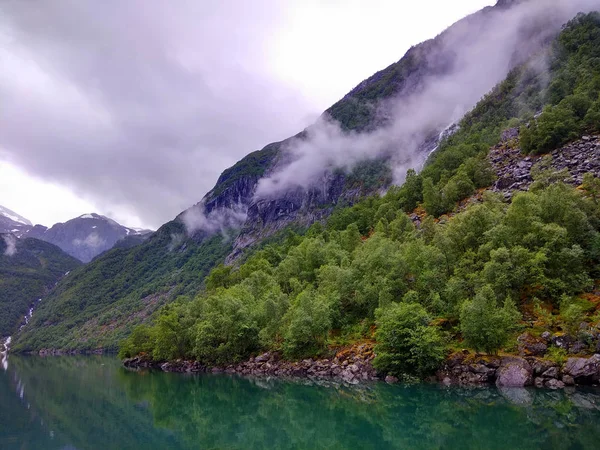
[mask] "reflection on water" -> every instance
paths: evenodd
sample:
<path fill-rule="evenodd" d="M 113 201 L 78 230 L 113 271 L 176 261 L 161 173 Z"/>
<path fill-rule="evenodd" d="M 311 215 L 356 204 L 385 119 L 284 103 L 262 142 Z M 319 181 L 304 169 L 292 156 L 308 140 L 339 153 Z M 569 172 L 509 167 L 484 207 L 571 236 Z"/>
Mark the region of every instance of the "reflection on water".
<path fill-rule="evenodd" d="M 136 373 L 123 370 L 115 359 L 107 357 L 70 357 L 40 358 L 11 356 L 9 370 L 0 373 L 0 448 L 5 449 L 94 449 L 289 448 L 506 449 L 597 449 L 600 436 L 600 391 L 571 391 L 567 392 L 521 389 L 514 390 L 446 388 L 433 385 L 391 386 L 381 383 L 361 387 L 323 386 L 261 379 L 252 380 L 220 375 L 189 376 L 151 372 Z"/>

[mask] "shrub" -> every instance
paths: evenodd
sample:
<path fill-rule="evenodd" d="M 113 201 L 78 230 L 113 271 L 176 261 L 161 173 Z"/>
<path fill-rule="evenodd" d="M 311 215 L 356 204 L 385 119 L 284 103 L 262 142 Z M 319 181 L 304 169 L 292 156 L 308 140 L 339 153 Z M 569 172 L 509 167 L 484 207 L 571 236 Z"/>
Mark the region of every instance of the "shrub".
<path fill-rule="evenodd" d="M 424 376 L 436 370 L 446 356 L 446 350 L 444 342 L 436 328 L 429 325 L 430 319 L 426 311 L 421 305 L 413 303 L 395 303 L 384 309 L 378 309 L 376 313 L 377 330 L 376 335 L 377 344 L 375 348 L 376 358 L 373 363 L 375 368 L 382 372 L 397 376 L 409 375 Z"/>
<path fill-rule="evenodd" d="M 465 303 L 460 316 L 460 324 L 463 337 L 467 343 L 478 351 L 482 350 L 489 354 L 497 354 L 498 350 L 505 344 L 510 334 L 515 328 L 520 315 L 513 302 L 507 299 L 503 307 L 498 306 L 493 289 L 489 286 L 484 286 L 476 295 L 474 299 Z"/>

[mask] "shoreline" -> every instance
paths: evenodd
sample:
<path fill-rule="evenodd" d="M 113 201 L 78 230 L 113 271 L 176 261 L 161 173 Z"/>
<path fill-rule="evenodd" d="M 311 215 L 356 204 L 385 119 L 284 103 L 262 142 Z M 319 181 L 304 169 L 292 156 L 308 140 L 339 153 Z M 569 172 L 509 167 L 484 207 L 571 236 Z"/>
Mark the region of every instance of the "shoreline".
<path fill-rule="evenodd" d="M 553 361 L 536 357 L 475 355 L 465 351 L 452 354 L 434 376 L 428 377 L 423 381 L 434 382 L 447 386 L 495 386 L 501 388 L 516 388 L 531 387 L 555 390 L 571 387 L 600 387 L 600 353 L 589 357 L 569 357 L 562 366 Z M 398 378 L 377 373 L 371 363 L 374 356 L 371 348 L 364 353 L 356 355 L 346 350 L 346 355 L 337 354 L 333 359 L 309 359 L 293 362 L 283 360 L 277 352 L 268 352 L 235 365 L 213 367 L 204 365 L 197 361 L 180 360 L 156 362 L 145 356 L 139 356 L 123 360 L 124 367 L 133 370 L 150 369 L 173 373 L 220 373 L 250 377 L 268 377 L 284 379 L 307 379 L 313 381 L 332 381 L 353 385 L 374 382 L 385 382 L 391 384 L 401 382 Z"/>

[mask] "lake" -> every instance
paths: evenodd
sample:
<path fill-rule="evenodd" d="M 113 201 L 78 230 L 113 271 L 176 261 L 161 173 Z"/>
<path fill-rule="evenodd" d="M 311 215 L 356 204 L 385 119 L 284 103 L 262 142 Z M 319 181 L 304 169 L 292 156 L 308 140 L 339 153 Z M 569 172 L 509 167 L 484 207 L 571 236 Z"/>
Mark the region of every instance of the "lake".
<path fill-rule="evenodd" d="M 6 370 L 0 366 L 0 449 L 260 449 L 264 448 L 303 449 L 589 449 L 600 449 L 600 390 L 547 391 L 543 390 L 444 387 L 430 384 L 404 385 L 387 385 L 383 383 L 349 387 L 260 379 L 248 379 L 225 375 L 186 375 L 155 372 L 133 372 L 125 370 L 115 358 L 106 356 L 24 357 L 10 355 Z"/>

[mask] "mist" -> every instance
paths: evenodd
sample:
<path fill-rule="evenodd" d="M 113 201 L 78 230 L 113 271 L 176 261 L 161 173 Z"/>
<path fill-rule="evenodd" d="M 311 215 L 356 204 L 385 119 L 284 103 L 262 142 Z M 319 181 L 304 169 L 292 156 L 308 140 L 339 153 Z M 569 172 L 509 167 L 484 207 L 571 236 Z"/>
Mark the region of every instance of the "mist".
<path fill-rule="evenodd" d="M 502 6 L 487 8 L 462 20 L 422 47 L 413 50 L 422 53 L 428 63 L 435 63 L 437 58 L 451 56 L 450 69 L 439 75 L 427 75 L 422 83 L 406 87 L 394 98 L 372 106 L 377 109 L 378 120 L 385 124 L 374 131 L 363 133 L 343 131 L 338 123 L 323 115 L 316 124 L 308 128 L 303 138 L 296 138 L 284 149 L 287 157 L 269 175 L 260 181 L 254 199 L 268 199 L 292 189 L 309 188 L 328 170 L 344 168 L 348 173 L 360 161 L 386 156 L 391 159 L 395 184 L 402 184 L 408 168 L 420 169 L 435 146 L 428 148 L 423 146 L 427 137 L 434 133 L 439 133 L 460 120 L 481 98 L 506 77 L 510 70 L 525 62 L 539 50 L 542 44 L 557 34 L 563 25 L 580 12 L 589 12 L 600 7 L 600 0 L 531 0 L 527 1 L 502 1 Z M 541 56 L 533 67 L 543 72 L 547 68 Z"/>
<path fill-rule="evenodd" d="M 17 241 L 16 237 L 10 234 L 3 234 L 2 237 L 6 245 L 6 248 L 4 252 L 4 255 L 10 257 L 14 255 L 17 251 L 16 247 Z"/>
<path fill-rule="evenodd" d="M 229 231 L 241 227 L 247 218 L 247 208 L 239 203 L 230 208 L 216 208 L 209 212 L 205 212 L 205 208 L 204 201 L 200 203 L 187 210 L 181 215 L 181 219 L 185 226 L 188 234 L 191 235 L 199 231 L 205 232 L 209 234 L 221 233 L 225 240 L 230 239 Z"/>

